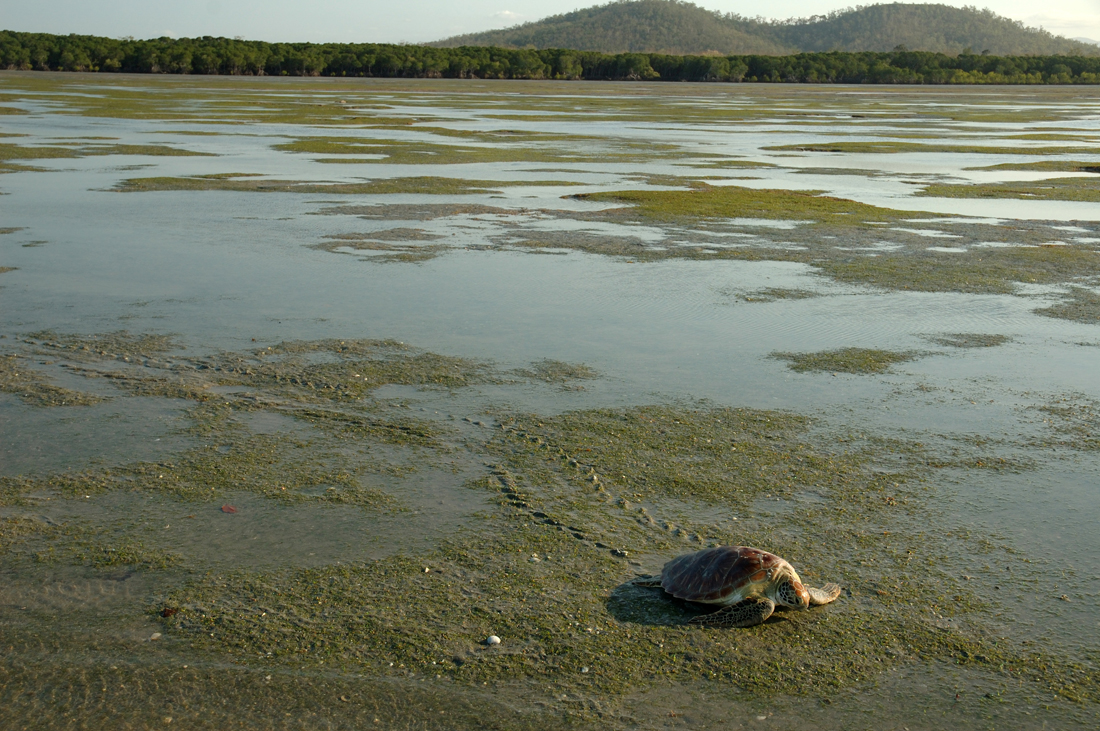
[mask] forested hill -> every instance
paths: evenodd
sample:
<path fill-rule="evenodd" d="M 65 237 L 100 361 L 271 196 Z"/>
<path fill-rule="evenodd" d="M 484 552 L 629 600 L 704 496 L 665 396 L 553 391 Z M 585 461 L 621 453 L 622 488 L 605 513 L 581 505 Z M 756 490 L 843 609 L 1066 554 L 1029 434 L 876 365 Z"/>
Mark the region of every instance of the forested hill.
<path fill-rule="evenodd" d="M 812 18 L 786 21 L 761 21 L 710 11 L 680 0 L 620 0 L 609 4 L 588 8 L 507 29 L 457 36 L 429 44 L 441 47 L 488 46 L 519 48 L 564 48 L 615 53 L 630 52 L 696 54 L 784 54 L 814 51 L 889 51 L 903 45 L 906 49 L 954 54 L 966 51 L 998 55 L 1100 55 L 1100 47 L 1060 37 L 997 15 L 988 10 L 961 9 L 939 4 L 889 4 L 868 6 Z"/>
<path fill-rule="evenodd" d="M 901 45 L 908 49 L 955 54 L 970 50 L 975 53 L 988 52 L 994 55 L 1100 55 L 1100 48 L 1024 26 L 1019 22 L 997 15 L 990 10 L 963 9 L 937 4 L 894 4 L 872 6 L 802 22 L 768 24 L 773 34 L 784 43 L 805 52 L 841 50 L 848 51 L 890 51 Z"/>
<path fill-rule="evenodd" d="M 689 3 L 672 0 L 628 0 L 583 9 L 506 29 L 457 36 L 430 44 L 439 47 L 478 46 L 556 48 L 614 53 L 633 52 L 677 54 L 762 54 L 781 55 L 798 51 L 769 33 L 761 31 L 761 24 L 731 16 L 724 16 Z"/>

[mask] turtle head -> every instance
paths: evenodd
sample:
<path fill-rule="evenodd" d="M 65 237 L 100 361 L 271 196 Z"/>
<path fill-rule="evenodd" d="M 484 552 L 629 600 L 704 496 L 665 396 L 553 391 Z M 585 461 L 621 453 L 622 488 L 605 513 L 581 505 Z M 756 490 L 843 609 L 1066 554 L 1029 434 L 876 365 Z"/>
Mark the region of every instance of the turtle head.
<path fill-rule="evenodd" d="M 797 609 L 808 609 L 810 602 L 810 598 L 808 592 L 801 582 L 794 578 L 790 578 L 778 584 L 775 591 L 775 599 L 778 604 Z"/>

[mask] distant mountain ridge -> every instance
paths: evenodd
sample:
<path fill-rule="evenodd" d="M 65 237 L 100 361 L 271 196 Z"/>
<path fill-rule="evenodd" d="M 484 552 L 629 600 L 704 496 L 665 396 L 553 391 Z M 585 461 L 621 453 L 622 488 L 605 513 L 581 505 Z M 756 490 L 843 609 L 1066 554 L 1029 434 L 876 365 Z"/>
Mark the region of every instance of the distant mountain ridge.
<path fill-rule="evenodd" d="M 680 0 L 621 0 L 583 9 L 504 29 L 461 35 L 426 44 L 439 47 L 492 46 L 507 48 L 564 48 L 589 51 L 721 55 L 748 54 L 778 55 L 823 51 L 889 51 L 898 48 L 954 54 L 968 52 L 1001 55 L 1100 55 L 1098 46 L 1058 36 L 985 10 L 952 7 L 940 4 L 882 4 L 835 12 L 828 15 L 788 21 L 765 21 L 711 11 Z"/>

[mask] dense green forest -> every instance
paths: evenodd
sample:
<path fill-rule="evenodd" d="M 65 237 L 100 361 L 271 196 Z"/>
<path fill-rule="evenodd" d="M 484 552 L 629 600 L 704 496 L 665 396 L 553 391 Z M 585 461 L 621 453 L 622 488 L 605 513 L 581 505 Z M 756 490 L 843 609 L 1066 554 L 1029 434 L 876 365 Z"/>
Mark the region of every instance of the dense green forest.
<path fill-rule="evenodd" d="M 414 45 L 273 43 L 206 37 L 190 39 L 119 40 L 92 36 L 38 34 L 0 31 L 0 68 L 29 70 L 193 74 L 543 79 L 640 80 L 748 82 L 996 84 L 1100 84 L 1100 57 L 1068 56 L 1024 56 L 1004 57 L 967 53 L 956 56 L 919 51 L 804 53 L 786 56 L 756 55 L 700 56 L 630 53 L 613 54 L 555 49 L 508 49 L 485 47 L 438 48 Z"/>
<path fill-rule="evenodd" d="M 824 16 L 780 21 L 746 18 L 733 14 L 720 14 L 680 0 L 622 0 L 587 8 L 506 29 L 457 36 L 430 44 L 445 47 L 477 45 L 511 48 L 566 48 L 614 53 L 633 52 L 647 53 L 740 55 L 749 54 L 787 54 L 818 51 L 890 51 L 900 45 L 917 50 L 956 54 L 971 50 L 998 55 L 1100 55 L 1100 47 L 1070 40 L 975 7 L 956 8 L 940 4 L 880 4 L 839 11 Z"/>

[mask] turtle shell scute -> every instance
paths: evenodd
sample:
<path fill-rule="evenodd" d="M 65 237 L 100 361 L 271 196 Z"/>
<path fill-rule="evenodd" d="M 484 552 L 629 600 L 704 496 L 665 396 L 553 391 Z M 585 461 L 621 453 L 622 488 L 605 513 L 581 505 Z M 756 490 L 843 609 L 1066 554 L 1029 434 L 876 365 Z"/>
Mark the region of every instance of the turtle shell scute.
<path fill-rule="evenodd" d="M 680 599 L 699 602 L 718 602 L 738 590 L 753 584 L 765 584 L 770 581 L 775 570 L 786 563 L 781 557 L 759 549 L 741 546 L 712 548 L 678 557 L 670 561 L 664 566 L 661 577 L 662 588 L 668 593 Z"/>

